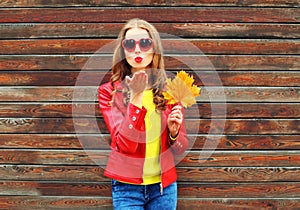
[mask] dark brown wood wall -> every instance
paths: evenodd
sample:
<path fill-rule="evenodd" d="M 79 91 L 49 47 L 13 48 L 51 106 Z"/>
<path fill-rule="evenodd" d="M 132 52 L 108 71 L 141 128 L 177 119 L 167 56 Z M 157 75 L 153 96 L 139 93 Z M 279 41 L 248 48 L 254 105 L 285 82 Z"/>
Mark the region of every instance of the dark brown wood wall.
<path fill-rule="evenodd" d="M 226 0 L 174 1 L 152 0 L 145 1 L 55 0 L 44 1 L 6 0 L 0 2 L 0 187 L 0 209 L 111 209 L 110 182 L 103 175 L 103 169 L 97 165 L 105 163 L 109 149 L 105 142 L 109 137 L 95 99 L 91 100 L 99 78 L 107 79 L 107 70 L 96 65 L 92 68 L 85 69 L 85 65 L 98 49 L 113 41 L 124 24 L 129 18 L 140 17 L 154 24 L 160 32 L 180 37 L 201 49 L 215 68 L 204 68 L 202 57 L 192 54 L 187 56 L 181 42 L 175 39 L 163 38 L 167 71 L 190 70 L 179 60 L 184 56 L 188 63 L 194 63 L 196 70 L 190 72 L 195 75 L 197 84 L 204 87 L 196 105 L 186 111 L 186 121 L 190 139 L 197 137 L 192 149 L 178 164 L 179 201 L 177 209 L 300 209 L 300 40 L 300 0 Z M 224 101 L 210 100 L 207 89 L 211 87 L 215 92 L 209 94 L 221 95 L 223 89 L 226 96 L 226 118 L 220 113 L 212 113 L 211 107 L 224 108 Z M 109 67 L 111 60 L 102 55 L 98 55 L 103 66 Z M 214 151 L 206 161 L 201 161 L 200 154 L 209 154 Z M 224 133 L 216 129 L 225 120 Z M 222 83 L 212 79 L 216 72 Z M 208 150 L 202 151 L 205 141 L 212 143 L 205 146 Z M 205 84 L 197 75 L 208 80 Z M 74 99 L 74 91 L 81 93 Z M 88 144 L 84 149 L 80 140 Z M 215 151 L 213 145 L 219 140 Z M 94 148 L 101 148 L 100 152 Z"/>

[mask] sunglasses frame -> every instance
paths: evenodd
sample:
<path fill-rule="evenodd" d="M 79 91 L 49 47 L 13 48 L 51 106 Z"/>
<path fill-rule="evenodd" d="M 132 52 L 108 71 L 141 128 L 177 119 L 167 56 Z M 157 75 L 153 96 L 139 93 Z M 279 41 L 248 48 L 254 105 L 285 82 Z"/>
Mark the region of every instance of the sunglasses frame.
<path fill-rule="evenodd" d="M 123 49 L 129 52 L 133 52 L 136 48 L 137 43 L 138 44 L 140 49 L 142 52 L 146 52 L 150 50 L 152 47 L 153 49 L 153 39 L 151 38 L 142 38 L 138 40 L 132 39 L 123 39 L 122 41 L 122 45 Z M 143 47 L 142 48 L 140 44 L 141 40 L 151 40 L 151 44 L 150 46 L 146 48 Z M 131 50 L 131 47 L 130 49 L 126 47 L 125 46 L 125 41 L 129 41 L 127 40 L 134 40 L 134 46 Z"/>

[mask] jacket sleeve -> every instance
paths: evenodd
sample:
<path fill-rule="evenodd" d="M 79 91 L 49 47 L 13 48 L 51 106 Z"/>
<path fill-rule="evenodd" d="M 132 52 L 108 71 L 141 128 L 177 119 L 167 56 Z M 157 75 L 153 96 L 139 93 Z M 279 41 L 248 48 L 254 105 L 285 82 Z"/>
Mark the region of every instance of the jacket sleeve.
<path fill-rule="evenodd" d="M 112 99 L 112 91 L 111 87 L 106 84 L 98 87 L 98 96 L 99 106 L 101 111 L 112 140 L 111 144 L 111 148 L 124 153 L 133 153 L 137 150 L 138 144 L 145 139 L 145 126 L 144 119 L 147 111 L 144 107 L 140 108 L 130 103 L 124 111 L 121 110 L 120 107 L 116 106 L 115 103 L 111 103 Z"/>
<path fill-rule="evenodd" d="M 168 138 L 169 144 L 171 147 L 173 151 L 176 155 L 179 155 L 185 152 L 188 147 L 188 140 L 185 126 L 183 120 L 183 122 L 178 132 L 178 134 L 175 141 L 170 138 L 170 134 L 168 131 Z M 182 109 L 183 117 L 184 115 L 184 110 Z"/>

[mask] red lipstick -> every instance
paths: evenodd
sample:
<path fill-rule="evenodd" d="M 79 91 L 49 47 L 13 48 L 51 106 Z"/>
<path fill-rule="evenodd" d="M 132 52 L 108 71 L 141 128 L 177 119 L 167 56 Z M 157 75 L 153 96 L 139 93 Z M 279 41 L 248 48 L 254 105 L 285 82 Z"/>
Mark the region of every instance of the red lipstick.
<path fill-rule="evenodd" d="M 142 62 L 143 58 L 141 57 L 136 57 L 134 60 L 138 63 Z"/>

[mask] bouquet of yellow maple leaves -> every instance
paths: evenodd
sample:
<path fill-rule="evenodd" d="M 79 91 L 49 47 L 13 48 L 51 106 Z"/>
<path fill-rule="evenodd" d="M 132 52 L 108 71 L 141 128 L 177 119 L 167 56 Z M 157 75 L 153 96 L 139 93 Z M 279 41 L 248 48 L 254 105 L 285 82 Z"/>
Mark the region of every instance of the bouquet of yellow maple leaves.
<path fill-rule="evenodd" d="M 171 104 L 181 103 L 185 108 L 191 106 L 196 103 L 196 97 L 200 95 L 200 91 L 201 89 L 195 85 L 194 84 L 194 78 L 184 71 L 183 70 L 179 72 L 178 71 L 176 77 L 172 80 L 168 78 L 166 81 L 166 91 L 162 93 L 167 101 L 168 99 L 168 103 Z"/>

